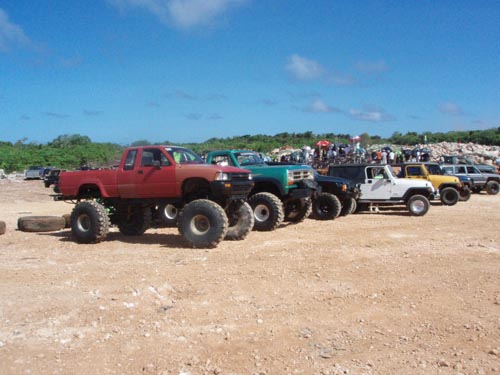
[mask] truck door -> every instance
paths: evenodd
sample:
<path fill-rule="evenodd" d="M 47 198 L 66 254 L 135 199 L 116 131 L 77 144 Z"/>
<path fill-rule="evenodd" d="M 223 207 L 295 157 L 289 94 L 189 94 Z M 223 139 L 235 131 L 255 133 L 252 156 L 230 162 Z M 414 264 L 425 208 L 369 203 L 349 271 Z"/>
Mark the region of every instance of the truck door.
<path fill-rule="evenodd" d="M 136 196 L 135 181 L 135 175 L 137 171 L 135 170 L 138 149 L 129 149 L 126 155 L 123 167 L 118 171 L 117 176 L 117 186 L 120 197 L 125 198 L 132 198 Z"/>
<path fill-rule="evenodd" d="M 163 198 L 176 196 L 175 167 L 168 159 L 165 152 L 160 148 L 144 148 L 139 158 L 139 163 L 136 168 L 135 179 L 137 198 Z"/>
<path fill-rule="evenodd" d="M 385 200 L 390 199 L 392 192 L 392 188 L 393 184 L 384 167 L 382 166 L 375 166 L 371 167 L 366 167 L 366 177 L 365 182 L 361 184 L 362 199 L 377 200 Z"/>

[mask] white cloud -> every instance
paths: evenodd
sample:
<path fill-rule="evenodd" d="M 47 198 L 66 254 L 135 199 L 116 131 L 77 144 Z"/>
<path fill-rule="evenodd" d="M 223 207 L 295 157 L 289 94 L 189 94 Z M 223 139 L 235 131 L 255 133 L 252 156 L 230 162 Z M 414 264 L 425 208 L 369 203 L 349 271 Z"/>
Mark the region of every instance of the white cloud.
<path fill-rule="evenodd" d="M 295 54 L 288 58 L 288 61 L 285 67 L 288 72 L 296 79 L 301 80 L 313 80 L 321 78 L 324 74 L 324 69 L 320 64 L 313 60 L 308 59 Z"/>
<path fill-rule="evenodd" d="M 11 22 L 7 14 L 4 10 L 0 8 L 0 51 L 7 52 L 13 47 L 19 46 L 26 46 L 30 45 L 31 41 L 26 35 L 21 27 Z"/>
<path fill-rule="evenodd" d="M 374 122 L 382 122 L 391 121 L 395 120 L 395 117 L 389 114 L 382 109 L 372 108 L 374 109 L 365 109 L 361 110 L 357 109 L 349 109 L 349 115 L 355 119 L 363 121 Z"/>
<path fill-rule="evenodd" d="M 166 22 L 183 29 L 188 29 L 210 25 L 220 16 L 226 12 L 231 8 L 245 3 L 248 0 L 107 0 L 107 2 L 122 12 L 129 8 L 142 8 L 146 10 L 159 18 L 162 22 Z"/>
<path fill-rule="evenodd" d="M 310 105 L 304 108 L 305 113 L 306 112 L 319 113 L 325 113 L 340 112 L 340 110 L 336 108 L 330 106 L 323 101 L 323 100 L 318 99 L 313 101 Z"/>
<path fill-rule="evenodd" d="M 443 102 L 445 103 L 440 103 L 438 106 L 438 110 L 442 113 L 456 116 L 460 116 L 464 114 L 464 113 L 461 107 L 455 103 L 451 102 Z"/>

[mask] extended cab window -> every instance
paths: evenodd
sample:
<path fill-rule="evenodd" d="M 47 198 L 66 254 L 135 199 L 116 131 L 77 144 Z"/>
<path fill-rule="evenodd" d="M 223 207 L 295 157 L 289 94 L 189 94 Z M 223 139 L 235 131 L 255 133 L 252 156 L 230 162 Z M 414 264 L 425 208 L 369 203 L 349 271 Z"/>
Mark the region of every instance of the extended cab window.
<path fill-rule="evenodd" d="M 136 154 L 137 156 L 137 150 L 129 150 L 126 157 L 123 170 L 132 170 L 134 169 Z"/>

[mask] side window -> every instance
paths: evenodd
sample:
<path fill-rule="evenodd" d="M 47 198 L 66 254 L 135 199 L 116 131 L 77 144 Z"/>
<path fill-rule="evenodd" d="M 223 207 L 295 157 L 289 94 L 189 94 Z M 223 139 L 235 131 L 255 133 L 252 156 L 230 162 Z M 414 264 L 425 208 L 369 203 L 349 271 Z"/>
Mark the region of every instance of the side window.
<path fill-rule="evenodd" d="M 149 167 L 153 166 L 154 156 L 153 152 L 151 150 L 147 150 L 145 149 L 142 154 L 141 161 L 141 166 L 144 167 Z"/>
<path fill-rule="evenodd" d="M 142 154 L 141 161 L 141 166 L 146 167 L 151 167 L 153 166 L 155 161 L 160 163 L 161 166 L 171 165 L 170 164 L 167 157 L 162 153 L 160 149 L 155 148 L 153 149 L 144 149 Z"/>
<path fill-rule="evenodd" d="M 466 173 L 466 169 L 465 166 L 460 166 L 456 167 L 456 173 Z"/>
<path fill-rule="evenodd" d="M 475 168 L 471 166 L 467 166 L 466 169 L 467 167 L 467 172 L 470 173 L 476 173 L 476 172 Z"/>
<path fill-rule="evenodd" d="M 137 156 L 137 150 L 129 150 L 126 157 L 124 165 L 124 170 L 132 170 L 134 169 L 136 154 Z"/>
<path fill-rule="evenodd" d="M 224 166 L 226 166 L 230 165 L 229 162 L 228 156 L 226 155 L 218 155 L 214 157 L 211 162 L 213 164 Z"/>
<path fill-rule="evenodd" d="M 453 167 L 443 167 L 443 172 L 448 175 L 452 175 L 453 173 Z"/>
<path fill-rule="evenodd" d="M 409 167 L 408 166 L 407 171 L 408 176 L 421 176 L 421 168 L 419 167 Z"/>
<path fill-rule="evenodd" d="M 384 168 L 380 168 L 380 167 L 378 168 L 369 168 L 367 172 L 368 172 L 368 177 L 370 178 L 377 179 L 381 179 L 385 178 Z"/>

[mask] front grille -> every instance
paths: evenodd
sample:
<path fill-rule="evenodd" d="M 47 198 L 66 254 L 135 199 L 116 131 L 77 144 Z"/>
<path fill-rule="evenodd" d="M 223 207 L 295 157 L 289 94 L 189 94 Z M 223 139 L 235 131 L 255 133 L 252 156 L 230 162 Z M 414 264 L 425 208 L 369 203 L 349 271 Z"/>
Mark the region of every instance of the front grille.
<path fill-rule="evenodd" d="M 296 183 L 304 179 L 313 179 L 313 175 L 310 170 L 292 170 L 290 174 L 294 183 Z"/>
<path fill-rule="evenodd" d="M 231 173 L 231 181 L 234 182 L 244 182 L 249 181 L 249 174 L 247 173 Z"/>

